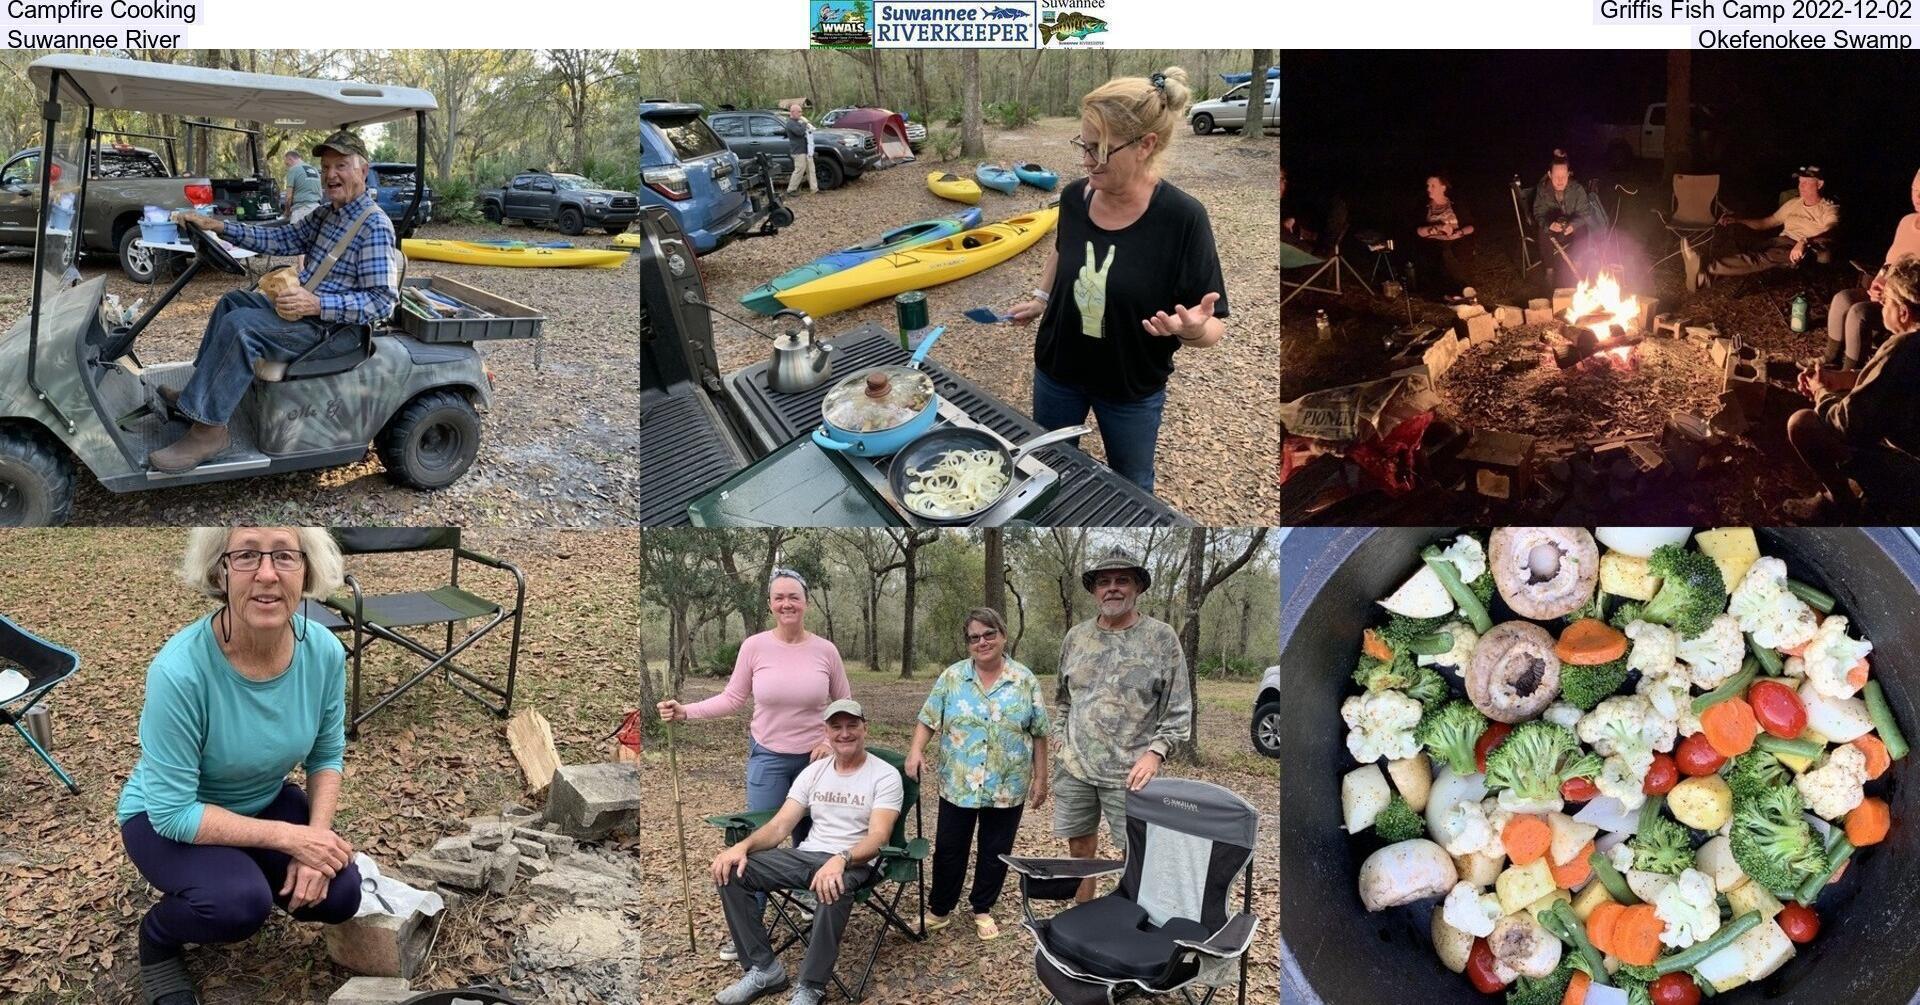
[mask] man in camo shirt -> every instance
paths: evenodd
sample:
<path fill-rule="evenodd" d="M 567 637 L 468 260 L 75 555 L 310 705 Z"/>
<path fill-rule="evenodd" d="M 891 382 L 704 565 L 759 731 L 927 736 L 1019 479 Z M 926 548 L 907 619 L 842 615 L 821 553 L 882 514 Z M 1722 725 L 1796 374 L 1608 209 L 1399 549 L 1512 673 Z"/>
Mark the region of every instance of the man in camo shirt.
<path fill-rule="evenodd" d="M 1150 585 L 1150 572 L 1118 546 L 1083 573 L 1082 582 L 1098 603 L 1098 616 L 1069 629 L 1062 643 L 1054 722 L 1065 724 L 1056 748 L 1054 836 L 1066 838 L 1073 858 L 1095 857 L 1100 819 L 1104 814 L 1114 844 L 1126 847 L 1126 791 L 1139 789 L 1156 775 L 1175 744 L 1190 739 L 1193 713 L 1187 668 L 1177 632 L 1168 624 L 1137 612 L 1137 599 Z M 1094 895 L 1095 880 L 1082 882 L 1077 899 L 1083 903 Z"/>

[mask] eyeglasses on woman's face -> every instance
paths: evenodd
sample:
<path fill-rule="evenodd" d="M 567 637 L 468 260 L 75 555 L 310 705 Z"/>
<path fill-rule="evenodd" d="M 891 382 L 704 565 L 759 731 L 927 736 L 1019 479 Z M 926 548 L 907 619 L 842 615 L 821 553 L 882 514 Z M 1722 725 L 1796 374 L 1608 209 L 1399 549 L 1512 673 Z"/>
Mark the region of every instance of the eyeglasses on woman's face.
<path fill-rule="evenodd" d="M 256 549 L 239 549 L 223 553 L 222 557 L 232 571 L 246 572 L 259 571 L 263 560 L 270 561 L 276 571 L 285 572 L 298 572 L 305 568 L 306 558 L 304 551 L 293 549 L 260 550 Z"/>
<path fill-rule="evenodd" d="M 1106 164 L 1114 155 L 1138 143 L 1144 137 L 1138 137 L 1123 144 L 1109 148 L 1105 156 L 1100 156 L 1098 142 L 1091 143 L 1077 136 L 1069 139 L 1068 143 L 1079 153 L 1083 161 L 1089 159 L 1097 166 Z"/>
<path fill-rule="evenodd" d="M 964 638 L 969 646 L 978 645 L 994 641 L 1000 637 L 1000 633 L 997 629 L 987 628 L 977 633 L 967 633 Z"/>

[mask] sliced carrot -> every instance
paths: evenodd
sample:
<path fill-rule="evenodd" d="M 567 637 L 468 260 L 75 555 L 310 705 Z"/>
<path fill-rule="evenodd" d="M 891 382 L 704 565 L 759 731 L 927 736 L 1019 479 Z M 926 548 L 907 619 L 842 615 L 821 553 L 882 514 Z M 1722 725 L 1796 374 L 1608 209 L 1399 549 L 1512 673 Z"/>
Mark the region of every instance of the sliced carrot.
<path fill-rule="evenodd" d="M 1890 767 L 1891 760 L 1884 743 L 1877 736 L 1867 734 L 1853 740 L 1852 744 L 1865 754 L 1868 780 L 1879 779 Z"/>
<path fill-rule="evenodd" d="M 1576 969 L 1573 972 L 1566 991 L 1563 997 L 1561 1005 L 1583 1005 L 1586 1000 L 1586 994 L 1591 983 L 1591 978 L 1584 972 Z"/>
<path fill-rule="evenodd" d="M 1863 847 L 1878 843 L 1886 839 L 1890 826 L 1890 808 L 1884 800 L 1869 796 L 1845 816 L 1845 832 L 1848 839 L 1855 847 Z"/>
<path fill-rule="evenodd" d="M 1780 647 L 1777 651 L 1787 656 L 1800 657 L 1804 658 L 1805 653 L 1813 641 L 1811 636 L 1808 639 L 1792 647 Z"/>
<path fill-rule="evenodd" d="M 1551 829 L 1547 821 L 1537 815 L 1523 814 L 1514 814 L 1502 829 L 1502 841 L 1509 858 L 1517 865 L 1526 865 L 1546 855 L 1551 843 Z"/>
<path fill-rule="evenodd" d="M 1849 669 L 1846 678 L 1849 685 L 1857 689 L 1864 687 L 1868 680 L 1870 671 L 1868 658 L 1863 656 L 1860 660 Z"/>
<path fill-rule="evenodd" d="M 1715 752 L 1729 758 L 1745 753 L 1751 748 L 1760 728 L 1750 706 L 1743 698 L 1735 697 L 1715 703 L 1700 715 L 1701 726 L 1709 744 Z"/>
<path fill-rule="evenodd" d="M 1587 935 L 1590 942 L 1603 953 L 1614 954 L 1612 936 L 1620 915 L 1625 909 L 1625 905 L 1610 900 L 1596 906 L 1589 915 L 1586 924 Z"/>
<path fill-rule="evenodd" d="M 1370 628 L 1363 631 L 1363 651 L 1372 658 L 1385 662 L 1391 662 L 1394 658 L 1392 650 L 1378 632 Z"/>
<path fill-rule="evenodd" d="M 1626 907 L 1617 919 L 1612 934 L 1613 952 L 1622 962 L 1637 966 L 1649 966 L 1656 962 L 1661 952 L 1660 936 L 1664 927 L 1652 904 L 1639 904 Z"/>
<path fill-rule="evenodd" d="M 1605 664 L 1625 654 L 1628 646 L 1628 637 L 1599 619 L 1583 618 L 1572 623 L 1563 632 L 1555 647 L 1555 653 L 1565 663 L 1585 666 Z"/>
<path fill-rule="evenodd" d="M 1595 850 L 1595 842 L 1590 840 L 1564 865 L 1555 865 L 1549 859 L 1549 867 L 1557 888 L 1571 890 L 1583 885 L 1592 875 L 1592 867 L 1588 858 Z"/>

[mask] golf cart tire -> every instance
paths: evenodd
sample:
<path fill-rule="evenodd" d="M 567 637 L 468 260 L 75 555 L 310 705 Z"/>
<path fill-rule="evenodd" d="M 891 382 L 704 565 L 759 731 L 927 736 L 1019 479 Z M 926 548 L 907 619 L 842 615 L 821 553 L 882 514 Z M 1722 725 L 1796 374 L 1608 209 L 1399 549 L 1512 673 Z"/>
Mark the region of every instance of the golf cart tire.
<path fill-rule="evenodd" d="M 482 210 L 483 217 L 487 222 L 501 225 L 504 221 L 501 207 L 499 203 L 489 201 L 483 205 Z"/>
<path fill-rule="evenodd" d="M 381 432 L 374 446 L 390 481 L 405 487 L 429 491 L 444 488 L 463 476 L 478 455 L 481 427 L 480 416 L 468 399 L 456 391 L 441 389 L 424 392 L 404 405 Z"/>
<path fill-rule="evenodd" d="M 1197 135 L 1208 135 L 1214 130 L 1214 122 L 1210 114 L 1201 113 L 1193 117 L 1191 125 L 1193 132 Z"/>
<path fill-rule="evenodd" d="M 1281 706 L 1277 699 L 1260 704 L 1256 709 L 1252 721 L 1251 736 L 1254 747 L 1262 755 L 1275 758 L 1281 756 L 1278 743 Z"/>
<path fill-rule="evenodd" d="M 846 181 L 846 174 L 839 162 L 827 157 L 821 156 L 815 158 L 815 167 L 819 188 L 823 191 L 830 191 L 841 187 Z"/>
<path fill-rule="evenodd" d="M 122 233 L 117 246 L 118 261 L 124 275 L 132 282 L 143 285 L 152 284 L 166 263 L 167 252 L 136 248 L 134 243 L 142 237 L 139 225 L 131 225 Z M 143 260 L 146 266 L 144 273 L 136 267 Z"/>
<path fill-rule="evenodd" d="M 793 211 L 789 208 L 782 206 L 771 213 L 769 217 L 769 223 L 775 230 L 787 228 L 794 224 L 795 218 Z"/>
<path fill-rule="evenodd" d="M 62 526 L 70 520 L 74 490 L 74 474 L 71 461 L 63 451 L 49 445 L 42 436 L 20 426 L 0 427 L 0 525 L 23 526 Z"/>
<path fill-rule="evenodd" d="M 584 232 L 584 219 L 579 211 L 570 207 L 562 209 L 558 217 L 558 225 L 561 232 L 568 236 L 577 236 Z"/>

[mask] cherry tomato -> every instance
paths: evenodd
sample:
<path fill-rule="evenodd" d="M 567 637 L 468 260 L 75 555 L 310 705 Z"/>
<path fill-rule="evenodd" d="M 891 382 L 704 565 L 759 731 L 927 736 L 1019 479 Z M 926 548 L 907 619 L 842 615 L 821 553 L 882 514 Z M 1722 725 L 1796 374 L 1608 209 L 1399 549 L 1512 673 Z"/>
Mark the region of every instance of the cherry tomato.
<path fill-rule="evenodd" d="M 1501 722 L 1490 722 L 1476 743 L 1474 748 L 1478 769 L 1482 774 L 1487 770 L 1487 755 L 1503 741 L 1512 730 L 1512 725 Z"/>
<path fill-rule="evenodd" d="M 1813 909 L 1798 903 L 1790 902 L 1785 905 L 1776 920 L 1786 936 L 1795 943 L 1806 943 L 1811 941 L 1817 936 L 1820 926 L 1819 915 Z"/>
<path fill-rule="evenodd" d="M 1713 774 L 1726 763 L 1727 758 L 1715 751 L 1703 732 L 1687 736 L 1676 749 L 1674 757 L 1679 772 L 1691 777 L 1697 777 Z"/>
<path fill-rule="evenodd" d="M 1797 738 L 1807 725 L 1807 713 L 1801 701 L 1792 689 L 1777 681 L 1763 680 L 1753 684 L 1746 696 L 1760 727 L 1770 734 L 1787 739 Z"/>
<path fill-rule="evenodd" d="M 1665 794 L 1675 787 L 1678 781 L 1678 770 L 1673 757 L 1663 753 L 1656 753 L 1643 781 L 1643 793 L 1647 795 L 1656 795 Z"/>
<path fill-rule="evenodd" d="M 1499 992 L 1507 985 L 1495 973 L 1495 958 L 1485 937 L 1481 937 L 1474 940 L 1466 965 L 1465 974 L 1477 990 L 1486 994 L 1494 994 Z"/>
<path fill-rule="evenodd" d="M 1584 777 L 1574 777 L 1563 782 L 1560 788 L 1560 792 L 1563 799 L 1574 802 L 1585 802 L 1595 798 L 1601 793 L 1597 786 L 1591 779 Z"/>
<path fill-rule="evenodd" d="M 1700 991 L 1691 977 L 1682 971 L 1661 976 L 1649 988 L 1649 995 L 1654 1005 L 1698 1005 L 1702 996 Z"/>

